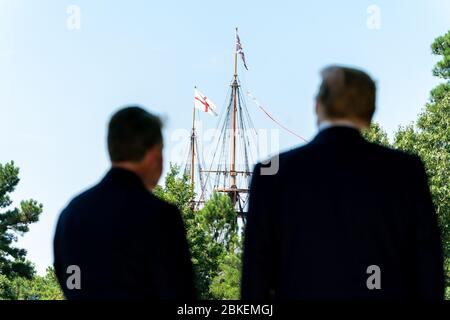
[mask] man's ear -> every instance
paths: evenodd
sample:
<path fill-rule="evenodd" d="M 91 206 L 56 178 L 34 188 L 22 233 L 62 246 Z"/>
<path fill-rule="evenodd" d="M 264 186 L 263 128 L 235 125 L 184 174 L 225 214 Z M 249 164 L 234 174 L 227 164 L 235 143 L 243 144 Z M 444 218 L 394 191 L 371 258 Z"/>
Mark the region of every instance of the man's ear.
<path fill-rule="evenodd" d="M 161 155 L 162 151 L 162 146 L 161 144 L 157 144 L 148 149 L 148 150 L 145 156 L 146 157 L 146 161 L 156 163 L 160 160 Z"/>
<path fill-rule="evenodd" d="M 320 109 L 321 107 L 320 103 L 318 99 L 316 99 L 315 102 L 315 111 L 316 115 L 319 115 L 321 111 Z"/>
<path fill-rule="evenodd" d="M 155 145 L 148 149 L 145 155 L 145 162 L 148 163 L 155 163 L 157 159 L 158 155 L 158 147 L 159 146 Z"/>

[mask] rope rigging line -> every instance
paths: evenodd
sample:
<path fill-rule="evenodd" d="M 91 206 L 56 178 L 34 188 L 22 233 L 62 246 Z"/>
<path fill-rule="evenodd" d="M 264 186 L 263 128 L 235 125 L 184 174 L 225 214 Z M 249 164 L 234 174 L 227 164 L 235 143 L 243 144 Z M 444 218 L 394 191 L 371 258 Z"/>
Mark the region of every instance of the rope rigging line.
<path fill-rule="evenodd" d="M 213 167 L 216 156 L 219 150 L 219 158 L 218 171 L 220 171 L 222 166 L 221 161 L 225 148 L 227 138 L 226 135 L 226 131 L 229 120 L 229 115 L 231 111 L 230 105 L 232 104 L 230 100 L 227 105 L 224 103 L 226 106 L 226 112 L 222 112 L 217 123 L 217 127 L 220 127 L 221 122 L 224 116 L 225 116 L 220 133 L 217 141 L 217 145 L 214 151 L 213 155 L 203 186 L 201 186 L 201 191 L 200 200 L 204 199 L 206 195 L 206 186 L 210 180 L 211 172 L 212 167 Z M 213 182 L 214 187 L 218 187 L 220 183 L 220 175 L 216 175 L 216 176 Z M 227 95 L 228 97 L 231 93 L 231 90 L 229 88 Z M 220 143 L 222 139 L 222 148 L 220 148 Z M 225 184 L 225 178 L 224 181 Z"/>
<path fill-rule="evenodd" d="M 244 154 L 244 171 L 248 172 L 250 170 L 249 167 L 249 157 L 248 153 L 247 146 L 249 146 L 249 142 L 248 138 L 246 134 L 242 134 L 241 137 L 241 142 L 243 147 L 242 151 Z M 238 92 L 238 97 L 240 112 L 240 124 L 242 132 L 242 133 L 246 133 L 249 129 L 245 122 L 242 105 L 241 96 L 240 92 Z"/>
<path fill-rule="evenodd" d="M 304 141 L 305 142 L 309 142 L 305 138 L 297 134 L 288 128 L 286 127 L 278 121 L 267 111 L 265 109 L 257 99 L 252 95 L 250 91 L 247 91 L 247 96 L 251 98 L 264 113 L 274 122 L 283 129 L 291 134 Z"/>

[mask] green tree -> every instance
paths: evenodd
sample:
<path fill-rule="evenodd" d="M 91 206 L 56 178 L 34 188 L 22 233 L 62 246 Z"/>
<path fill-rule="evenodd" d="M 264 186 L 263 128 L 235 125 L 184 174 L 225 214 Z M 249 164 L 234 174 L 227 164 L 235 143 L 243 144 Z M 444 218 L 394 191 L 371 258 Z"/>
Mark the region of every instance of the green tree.
<path fill-rule="evenodd" d="M 200 299 L 214 299 L 216 295 L 221 290 L 217 284 L 213 295 L 211 288 L 211 284 L 221 269 L 221 265 L 226 257 L 232 252 L 235 247 L 235 240 L 239 230 L 236 219 L 236 215 L 228 195 L 214 193 L 201 210 L 194 212 L 191 208 L 191 200 L 194 194 L 187 175 L 181 174 L 178 166 L 172 166 L 165 178 L 165 185 L 156 187 L 154 191 L 155 195 L 177 206 L 181 211 L 187 232 L 187 238 L 191 253 L 196 279 L 196 285 Z"/>
<path fill-rule="evenodd" d="M 235 240 L 239 229 L 237 223 L 236 214 L 229 197 L 227 195 L 215 192 L 202 209 L 196 212 L 194 216 L 194 223 L 188 232 L 188 237 L 191 242 L 194 266 L 197 274 L 197 281 L 201 299 L 216 299 L 210 288 L 215 277 L 219 274 L 221 264 L 235 247 Z"/>
<path fill-rule="evenodd" d="M 55 275 L 53 268 L 48 267 L 44 276 L 34 276 L 33 278 L 29 279 L 22 277 L 17 277 L 13 279 L 9 279 L 4 276 L 0 276 L 0 299 L 17 300 L 63 300 L 64 298 L 63 294 Z"/>
<path fill-rule="evenodd" d="M 242 263 L 242 243 L 237 233 L 232 240 L 233 245 L 230 246 L 230 249 L 220 264 L 218 270 L 217 274 L 212 280 L 210 287 L 210 292 L 214 299 L 219 300 L 238 300 L 240 297 L 241 277 Z"/>
<path fill-rule="evenodd" d="M 405 127 L 401 127 L 396 134 L 394 143 L 395 147 L 410 153 L 418 155 L 424 163 L 428 176 L 430 189 L 442 233 L 442 241 L 445 260 L 447 291 L 447 298 L 450 298 L 450 94 L 437 101 L 428 103 L 424 111 L 419 117 L 415 125 L 409 125 Z"/>
<path fill-rule="evenodd" d="M 381 127 L 379 124 L 374 122 L 375 123 L 372 123 L 369 129 L 363 131 L 362 134 L 363 137 L 370 142 L 379 144 L 388 147 L 390 146 L 389 140 L 387 134 Z"/>
<path fill-rule="evenodd" d="M 154 188 L 153 193 L 158 197 L 176 206 L 183 214 L 191 212 L 191 200 L 194 196 L 194 191 L 190 183 L 189 176 L 185 174 L 181 174 L 179 166 L 170 164 L 170 169 L 165 178 L 164 186 L 159 185 Z"/>
<path fill-rule="evenodd" d="M 433 75 L 442 78 L 444 82 L 431 91 L 429 101 L 415 123 L 399 129 L 395 136 L 394 146 L 407 152 L 418 155 L 424 163 L 429 179 L 429 183 L 442 234 L 442 241 L 444 253 L 447 285 L 446 294 L 447 299 L 450 299 L 450 31 L 448 33 L 435 39 L 431 47 L 432 53 L 442 57 L 433 68 Z"/>
<path fill-rule="evenodd" d="M 29 225 L 37 221 L 42 210 L 42 205 L 33 200 L 28 200 L 20 201 L 20 208 L 11 208 L 12 202 L 10 195 L 15 189 L 19 182 L 19 169 L 14 165 L 14 161 L 3 165 L 0 164 L 0 274 L 9 279 L 13 279 L 17 277 L 32 278 L 35 272 L 32 263 L 26 260 L 26 250 L 14 246 L 13 243 L 17 241 L 18 237 L 29 231 Z"/>
<path fill-rule="evenodd" d="M 432 90 L 430 98 L 431 102 L 437 102 L 450 94 L 450 85 L 449 81 L 450 77 L 450 31 L 445 34 L 445 35 L 437 37 L 432 44 L 431 47 L 432 52 L 434 55 L 441 56 L 441 60 L 437 62 L 433 69 L 433 75 L 440 78 L 445 80 L 445 81 Z"/>

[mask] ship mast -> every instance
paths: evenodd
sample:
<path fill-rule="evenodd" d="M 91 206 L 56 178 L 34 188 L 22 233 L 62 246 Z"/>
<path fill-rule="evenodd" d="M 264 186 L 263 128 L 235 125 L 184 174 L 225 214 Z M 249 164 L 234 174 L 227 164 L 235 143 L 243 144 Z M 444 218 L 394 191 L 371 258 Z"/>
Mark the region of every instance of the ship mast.
<path fill-rule="evenodd" d="M 236 98 L 238 85 L 237 78 L 237 50 L 235 50 L 234 61 L 234 78 L 232 86 L 233 102 L 232 128 L 232 157 L 231 161 L 230 184 L 230 189 L 236 189 L 236 170 L 235 166 L 236 150 L 236 122 L 237 102 Z M 236 197 L 237 196 L 236 191 L 233 191 L 232 198 L 232 202 L 234 206 L 237 200 Z M 238 30 L 236 27 L 236 34 Z"/>
<path fill-rule="evenodd" d="M 246 210 L 248 205 L 250 180 L 252 174 L 251 167 L 257 160 L 255 156 L 258 156 L 258 135 L 246 106 L 246 102 L 241 91 L 241 84 L 237 71 L 238 55 L 241 55 L 244 66 L 248 71 L 243 50 L 238 34 L 238 28 L 236 28 L 236 45 L 234 55 L 234 71 L 232 80 L 227 93 L 226 102 L 226 107 L 218 121 L 215 149 L 208 161 L 208 170 L 202 170 L 203 162 L 197 143 L 197 139 L 195 131 L 195 109 L 193 115 L 193 121 L 191 139 L 191 146 L 189 150 L 189 157 L 186 163 L 185 173 L 190 174 L 191 184 L 194 188 L 195 160 L 197 161 L 198 171 L 197 179 L 200 187 L 196 186 L 200 192 L 198 200 L 192 200 L 194 210 L 198 210 L 211 196 L 215 192 L 225 193 L 229 198 L 238 216 L 245 224 Z M 270 118 L 285 130 L 305 141 L 302 137 L 291 131 L 278 122 L 250 95 L 250 96 Z M 187 169 L 190 163 L 189 172 Z"/>
<path fill-rule="evenodd" d="M 195 125 L 196 115 L 196 108 L 194 103 L 192 114 L 192 128 L 190 138 L 190 146 L 188 150 L 188 156 L 185 162 L 184 174 L 188 175 L 191 187 L 194 193 L 192 198 L 190 202 L 191 206 L 191 209 L 195 211 L 199 209 L 199 204 L 203 201 L 196 200 L 195 197 L 196 192 L 197 182 L 200 187 L 204 186 L 203 175 L 203 171 L 202 167 L 203 163 L 198 143 Z M 196 169 L 199 172 L 196 176 Z"/>
<path fill-rule="evenodd" d="M 190 173 L 191 183 L 192 188 L 194 191 L 195 184 L 194 186 L 195 164 L 195 106 L 193 106 L 192 126 L 191 141 L 191 175 Z"/>
<path fill-rule="evenodd" d="M 234 55 L 234 71 L 233 76 L 227 96 L 227 106 L 219 120 L 218 127 L 218 132 L 216 144 L 211 160 L 208 165 L 209 169 L 199 171 L 206 174 L 205 182 L 201 184 L 201 192 L 198 204 L 204 203 L 214 192 L 218 192 L 227 194 L 239 217 L 245 219 L 245 212 L 247 204 L 250 179 L 251 174 L 250 167 L 255 159 L 251 149 L 250 148 L 257 145 L 257 134 L 245 104 L 245 100 L 242 95 L 238 72 L 238 56 L 241 49 L 236 27 L 236 45 Z M 213 184 L 209 187 L 208 183 Z"/>
<path fill-rule="evenodd" d="M 231 147 L 231 162 L 228 171 L 225 164 L 225 171 L 218 170 L 214 172 L 220 175 L 229 176 L 229 186 L 219 187 L 216 179 L 216 191 L 227 193 L 234 207 L 237 209 L 238 215 L 244 216 L 244 209 L 247 197 L 242 195 L 248 193 L 248 178 L 251 174 L 249 169 L 247 145 L 249 141 L 242 137 L 247 135 L 252 128 L 251 120 L 246 110 L 242 105 L 243 102 L 240 91 L 240 86 L 237 72 L 238 56 L 238 49 L 236 45 L 234 56 L 234 70 L 233 79 L 231 85 L 231 100 L 229 106 L 229 110 L 231 133 L 230 139 Z M 238 130 L 242 135 L 239 139 L 240 144 L 239 151 L 244 154 L 244 159 L 245 167 L 241 169 L 237 170 L 237 163 L 236 163 Z M 246 182 L 239 180 L 239 187 L 237 177 L 238 175 L 247 180 Z M 236 39 L 238 39 L 238 28 L 236 28 Z M 226 150 L 226 148 L 222 152 Z"/>

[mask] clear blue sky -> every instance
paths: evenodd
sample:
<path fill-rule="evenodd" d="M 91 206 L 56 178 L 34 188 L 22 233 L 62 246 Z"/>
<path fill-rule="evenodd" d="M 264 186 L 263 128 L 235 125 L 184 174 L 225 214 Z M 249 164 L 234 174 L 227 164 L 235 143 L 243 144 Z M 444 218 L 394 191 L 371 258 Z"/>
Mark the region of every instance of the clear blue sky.
<path fill-rule="evenodd" d="M 179 142 L 171 138 L 176 129 L 190 128 L 193 88 L 195 84 L 222 108 L 233 70 L 234 27 L 238 26 L 250 69 L 247 73 L 240 67 L 242 79 L 246 88 L 252 91 L 283 124 L 307 138 L 313 137 L 316 131 L 313 109 L 313 99 L 319 80 L 319 70 L 327 64 L 334 63 L 356 65 L 368 70 L 378 82 L 378 109 L 375 118 L 389 133 L 414 120 L 427 100 L 429 90 L 439 82 L 430 73 L 437 59 L 431 55 L 430 45 L 434 38 L 450 30 L 450 2 L 446 0 L 420 1 L 403 0 L 289 1 L 150 1 L 139 0 L 117 1 L 95 0 L 0 0 L 0 164 L 13 159 L 20 168 L 21 181 L 13 199 L 35 198 L 45 205 L 41 218 L 19 242 L 28 250 L 28 258 L 36 264 L 40 274 L 53 262 L 51 244 L 57 216 L 72 196 L 98 181 L 109 166 L 105 145 L 105 129 L 109 116 L 123 104 L 138 103 L 166 117 L 166 169 L 171 158 L 171 151 Z M 257 130 L 277 128 L 249 100 L 247 104 Z M 70 30 L 66 27 L 67 7 L 73 3 L 81 8 L 81 30 Z M 381 9 L 381 28 L 375 31 L 366 27 L 367 9 L 372 3 Z M 300 144 L 296 138 L 280 132 L 280 149 L 287 149 Z M 203 121 L 215 124 L 215 120 L 204 115 Z"/>

